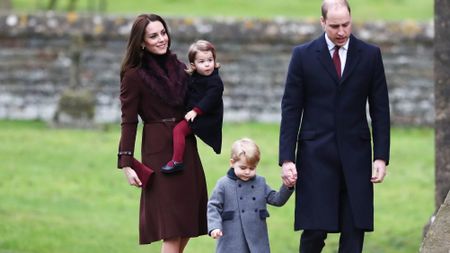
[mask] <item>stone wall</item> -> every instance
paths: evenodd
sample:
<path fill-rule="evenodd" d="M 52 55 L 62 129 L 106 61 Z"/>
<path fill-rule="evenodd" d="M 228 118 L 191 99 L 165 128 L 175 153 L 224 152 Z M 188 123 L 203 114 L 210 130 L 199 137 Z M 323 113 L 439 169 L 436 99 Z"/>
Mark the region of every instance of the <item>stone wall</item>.
<path fill-rule="evenodd" d="M 63 14 L 47 13 L 37 14 L 0 14 L 0 119 L 40 119 L 47 120 L 53 117 L 60 94 L 69 84 L 69 75 L 71 62 L 70 49 L 73 38 L 81 35 L 85 39 L 81 55 L 80 76 L 81 86 L 95 91 L 97 103 L 95 118 L 96 122 L 118 122 L 120 117 L 119 102 L 119 70 L 127 39 L 134 17 Z M 168 17 L 168 22 L 172 37 L 172 49 L 182 60 L 186 61 L 186 52 L 190 43 L 197 39 L 211 40 L 217 47 L 218 59 L 222 65 L 221 75 L 225 85 L 225 121 L 240 121 L 244 120 L 278 122 L 280 118 L 280 102 L 287 68 L 292 48 L 296 45 L 315 38 L 322 33 L 318 20 L 295 21 L 280 19 L 269 20 L 221 18 L 213 19 L 201 19 Z M 433 74 L 433 25 L 431 21 L 420 23 L 405 21 L 392 22 L 354 23 L 353 31 L 356 36 L 381 47 L 383 55 L 390 93 L 392 123 L 399 125 L 432 125 L 434 117 Z"/>

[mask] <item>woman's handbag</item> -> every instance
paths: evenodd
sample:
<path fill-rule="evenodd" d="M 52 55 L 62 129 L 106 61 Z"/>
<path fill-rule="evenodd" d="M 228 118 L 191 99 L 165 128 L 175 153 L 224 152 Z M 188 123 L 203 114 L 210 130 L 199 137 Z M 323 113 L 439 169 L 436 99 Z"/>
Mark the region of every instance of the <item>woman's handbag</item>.
<path fill-rule="evenodd" d="M 133 157 L 132 168 L 136 173 L 139 179 L 142 183 L 142 187 L 144 188 L 148 186 L 152 175 L 155 172 L 151 168 L 145 165 L 136 159 L 134 158 Z"/>

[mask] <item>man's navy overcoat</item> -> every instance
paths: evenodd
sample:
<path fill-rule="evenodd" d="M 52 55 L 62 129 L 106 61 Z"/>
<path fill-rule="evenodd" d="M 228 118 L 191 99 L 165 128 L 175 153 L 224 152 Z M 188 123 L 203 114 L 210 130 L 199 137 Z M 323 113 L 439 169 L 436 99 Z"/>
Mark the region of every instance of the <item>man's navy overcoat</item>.
<path fill-rule="evenodd" d="M 356 227 L 369 231 L 373 230 L 373 186 L 371 182 L 372 160 L 381 159 L 389 163 L 390 123 L 388 93 L 380 49 L 364 42 L 351 35 L 349 43 L 345 68 L 341 80 L 337 75 L 323 34 L 319 38 L 294 48 L 288 71 L 284 95 L 282 101 L 282 117 L 280 129 L 280 164 L 284 161 L 295 161 L 298 172 L 296 195 L 295 229 L 319 229 L 329 231 L 339 231 L 339 214 L 340 190 L 347 189 L 352 213 Z M 369 108 L 371 128 L 367 119 L 367 108 Z"/>

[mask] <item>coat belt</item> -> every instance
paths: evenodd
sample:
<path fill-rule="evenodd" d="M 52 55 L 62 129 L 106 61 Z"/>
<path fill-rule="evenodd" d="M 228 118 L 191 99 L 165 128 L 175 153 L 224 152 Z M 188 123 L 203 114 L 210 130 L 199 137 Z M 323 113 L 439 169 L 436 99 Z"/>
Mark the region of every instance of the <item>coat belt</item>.
<path fill-rule="evenodd" d="M 146 120 L 145 124 L 163 123 L 177 122 L 180 121 L 180 120 L 174 117 L 170 118 L 167 118 L 155 120 L 147 121 Z"/>

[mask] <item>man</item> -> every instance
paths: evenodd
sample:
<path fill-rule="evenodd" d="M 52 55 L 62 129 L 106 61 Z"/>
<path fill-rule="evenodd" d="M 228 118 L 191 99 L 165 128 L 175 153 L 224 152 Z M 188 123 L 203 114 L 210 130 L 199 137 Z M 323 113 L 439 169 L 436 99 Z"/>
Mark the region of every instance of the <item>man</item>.
<path fill-rule="evenodd" d="M 322 13 L 321 22 L 324 32 L 320 37 L 308 43 L 298 46 L 294 49 L 288 71 L 282 103 L 282 117 L 280 130 L 279 162 L 282 167 L 282 179 L 285 184 L 296 182 L 295 230 L 303 230 L 300 241 L 300 252 L 310 253 L 321 252 L 328 232 L 340 232 L 339 252 L 344 253 L 362 252 L 365 231 L 373 231 L 373 183 L 381 183 L 386 175 L 386 167 L 389 161 L 390 131 L 390 123 L 388 93 L 380 49 L 361 41 L 351 34 L 352 25 L 350 6 L 346 0 L 325 0 L 322 5 Z M 371 132 L 366 117 L 366 106 L 368 102 L 371 121 Z M 371 136 L 373 143 L 373 154 L 372 156 Z"/>

